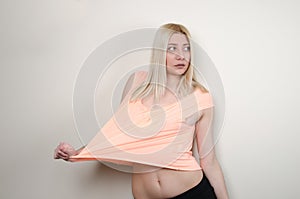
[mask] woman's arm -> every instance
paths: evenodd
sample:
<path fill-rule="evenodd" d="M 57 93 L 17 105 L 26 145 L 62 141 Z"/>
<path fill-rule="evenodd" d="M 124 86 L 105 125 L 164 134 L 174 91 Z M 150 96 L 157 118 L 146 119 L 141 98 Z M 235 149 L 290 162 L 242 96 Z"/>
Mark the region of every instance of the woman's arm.
<path fill-rule="evenodd" d="M 214 147 L 213 137 L 211 129 L 211 125 L 213 117 L 213 107 L 203 110 L 203 114 L 196 124 L 195 129 L 198 149 L 200 160 L 200 165 L 210 182 L 214 189 L 218 199 L 227 199 L 229 198 L 222 170 L 215 154 Z"/>
<path fill-rule="evenodd" d="M 87 146 L 82 146 L 82 147 L 76 150 L 71 145 L 67 143 L 61 142 L 56 148 L 54 152 L 54 159 L 63 159 L 63 160 L 72 162 L 71 158 L 70 160 L 69 157 L 72 156 L 77 155 Z M 123 91 L 122 96 L 121 102 L 123 101 L 126 95 L 127 95 L 131 88 L 133 83 L 135 74 L 133 73 L 128 79 L 125 86 Z"/>

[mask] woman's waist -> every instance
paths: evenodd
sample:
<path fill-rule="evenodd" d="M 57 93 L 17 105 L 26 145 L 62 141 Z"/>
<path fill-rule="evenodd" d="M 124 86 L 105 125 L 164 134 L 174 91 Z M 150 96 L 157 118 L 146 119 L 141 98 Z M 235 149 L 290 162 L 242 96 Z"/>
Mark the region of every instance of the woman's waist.
<path fill-rule="evenodd" d="M 139 198 L 140 194 L 144 194 L 143 198 L 169 198 L 180 194 L 197 185 L 201 180 L 203 176 L 202 170 L 182 171 L 170 169 L 162 168 L 158 169 L 157 167 L 151 167 L 145 166 L 143 172 L 137 173 L 133 173 L 132 179 L 132 183 L 133 193 L 137 199 Z M 138 169 L 141 171 L 141 168 Z"/>

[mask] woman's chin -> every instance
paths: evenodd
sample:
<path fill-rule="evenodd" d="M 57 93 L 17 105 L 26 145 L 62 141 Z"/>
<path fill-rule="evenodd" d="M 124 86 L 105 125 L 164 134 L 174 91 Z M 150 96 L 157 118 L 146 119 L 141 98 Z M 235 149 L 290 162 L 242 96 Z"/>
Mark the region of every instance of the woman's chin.
<path fill-rule="evenodd" d="M 186 71 L 188 69 L 182 68 L 177 68 L 179 69 L 175 69 L 171 71 L 167 71 L 168 74 L 175 75 L 183 75 Z"/>
<path fill-rule="evenodd" d="M 183 75 L 186 71 L 186 69 L 184 68 L 180 69 L 177 69 L 176 72 L 178 75 Z"/>

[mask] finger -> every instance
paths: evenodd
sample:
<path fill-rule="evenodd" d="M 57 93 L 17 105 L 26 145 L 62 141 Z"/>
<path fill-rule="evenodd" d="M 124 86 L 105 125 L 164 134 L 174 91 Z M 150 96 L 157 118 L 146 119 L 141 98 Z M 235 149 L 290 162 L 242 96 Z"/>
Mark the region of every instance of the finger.
<path fill-rule="evenodd" d="M 69 155 L 67 153 L 61 150 L 60 149 L 57 153 L 63 156 Z"/>
<path fill-rule="evenodd" d="M 68 158 L 60 155 L 59 155 L 58 156 L 56 159 L 65 159 Z"/>
<path fill-rule="evenodd" d="M 64 150 L 60 150 L 67 154 L 73 154 L 76 150 L 75 149 L 71 147 L 67 147 L 67 148 L 62 149 Z"/>
<path fill-rule="evenodd" d="M 55 154 L 54 158 L 57 159 L 62 159 L 63 157 L 61 155 L 57 154 Z"/>
<path fill-rule="evenodd" d="M 60 151 L 58 151 L 59 156 L 61 156 L 63 158 L 68 158 L 68 154 L 66 154 Z"/>
<path fill-rule="evenodd" d="M 65 154 L 68 154 L 72 151 L 69 149 L 66 148 L 59 150 Z"/>

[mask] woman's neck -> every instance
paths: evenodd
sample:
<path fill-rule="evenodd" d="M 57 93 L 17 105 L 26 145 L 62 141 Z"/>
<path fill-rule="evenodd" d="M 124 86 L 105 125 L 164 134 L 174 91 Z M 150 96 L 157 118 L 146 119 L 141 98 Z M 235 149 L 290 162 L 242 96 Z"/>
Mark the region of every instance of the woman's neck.
<path fill-rule="evenodd" d="M 166 82 L 167 89 L 173 91 L 171 92 L 176 92 L 177 88 L 178 85 L 180 80 L 181 76 L 169 74 L 167 74 L 167 84 Z"/>

